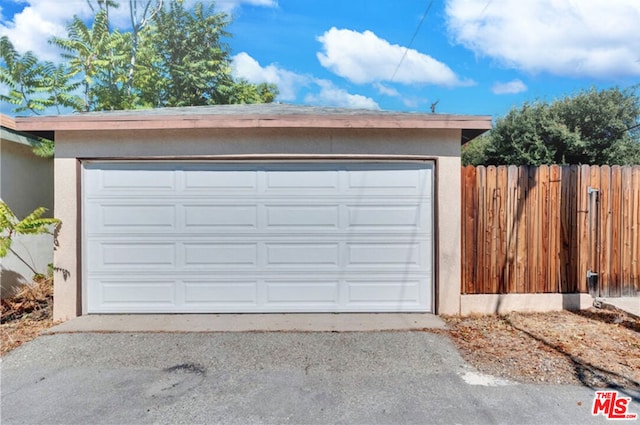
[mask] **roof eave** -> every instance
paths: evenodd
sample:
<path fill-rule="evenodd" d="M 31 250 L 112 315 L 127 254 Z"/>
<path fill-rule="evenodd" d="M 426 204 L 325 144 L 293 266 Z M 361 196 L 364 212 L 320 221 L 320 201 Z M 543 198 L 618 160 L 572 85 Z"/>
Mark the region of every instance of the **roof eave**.
<path fill-rule="evenodd" d="M 202 129 L 305 128 L 362 129 L 457 129 L 465 133 L 460 142 L 464 143 L 491 128 L 491 116 L 404 114 L 396 114 L 374 115 L 370 114 L 354 115 L 332 115 L 328 114 L 316 115 L 305 114 L 269 115 L 265 114 L 255 115 L 208 115 L 204 114 L 151 116 L 134 114 L 113 116 L 107 114 L 94 116 L 72 115 L 37 117 L 15 117 L 15 128 L 20 131 L 30 133 L 65 131 L 137 130 Z"/>

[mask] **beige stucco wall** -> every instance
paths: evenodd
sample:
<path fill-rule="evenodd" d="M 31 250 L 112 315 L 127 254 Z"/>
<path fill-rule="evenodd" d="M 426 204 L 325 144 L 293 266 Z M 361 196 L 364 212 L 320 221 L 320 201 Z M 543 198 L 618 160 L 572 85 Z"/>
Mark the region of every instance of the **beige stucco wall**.
<path fill-rule="evenodd" d="M 21 218 L 28 214 L 36 208 L 42 206 L 49 209 L 47 216 L 52 216 L 53 202 L 53 160 L 49 158 L 40 158 L 33 153 L 30 146 L 8 140 L 9 133 L 2 131 L 0 138 L 0 198 L 7 203 L 16 215 Z"/>
<path fill-rule="evenodd" d="M 231 154 L 234 160 L 262 158 L 277 155 L 278 159 L 316 156 L 320 158 L 360 158 L 364 156 L 393 159 L 414 157 L 434 159 L 436 165 L 435 240 L 437 244 L 435 254 L 436 310 L 442 314 L 457 314 L 460 309 L 460 183 L 460 130 L 425 130 L 309 129 L 287 129 L 215 130 L 198 129 L 194 130 L 159 130 L 139 132 L 130 131 L 56 132 L 55 180 L 56 184 L 55 215 L 64 222 L 59 236 L 59 248 L 56 252 L 55 265 L 69 272 L 66 281 L 59 275 L 56 280 L 54 316 L 56 320 L 65 320 L 83 313 L 82 302 L 78 289 L 81 285 L 79 209 L 81 196 L 77 183 L 80 178 L 79 159 L 150 158 L 214 158 Z"/>
<path fill-rule="evenodd" d="M 39 206 L 49 209 L 45 215 L 51 217 L 53 213 L 53 160 L 37 157 L 32 151 L 26 138 L 4 129 L 0 129 L 0 199 L 8 205 L 20 220 Z M 32 282 L 32 278 L 35 273 L 46 274 L 48 264 L 53 262 L 53 236 L 41 235 L 17 236 L 13 237 L 12 249 L 5 258 L 0 258 L 0 293 L 2 297 L 12 295 L 20 285 Z"/>

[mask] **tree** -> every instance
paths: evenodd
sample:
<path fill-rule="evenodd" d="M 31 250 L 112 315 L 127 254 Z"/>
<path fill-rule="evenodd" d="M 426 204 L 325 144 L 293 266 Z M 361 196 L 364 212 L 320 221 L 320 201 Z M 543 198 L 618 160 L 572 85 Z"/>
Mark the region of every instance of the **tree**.
<path fill-rule="evenodd" d="M 230 35 L 226 29 L 230 22 L 227 14 L 214 12 L 213 4 L 206 7 L 201 3 L 196 4 L 193 10 L 187 10 L 182 2 L 174 1 L 156 13 L 151 24 L 141 38 L 140 51 L 134 86 L 140 87 L 142 102 L 156 107 L 171 106 L 188 106 L 236 103 L 261 103 L 273 101 L 277 91 L 273 85 L 259 85 L 251 84 L 246 81 L 235 81 L 231 75 L 230 56 L 230 49 L 222 40 Z"/>
<path fill-rule="evenodd" d="M 68 38 L 53 37 L 50 42 L 66 51 L 61 56 L 67 60 L 69 70 L 71 75 L 80 78 L 83 89 L 83 111 L 111 109 L 125 109 L 135 104 L 125 86 L 130 38 L 126 33 L 122 35 L 119 31 L 109 32 L 108 14 L 107 9 L 101 9 L 95 16 L 91 29 L 79 18 L 75 16 L 68 28 Z"/>
<path fill-rule="evenodd" d="M 590 89 L 558 100 L 551 103 L 543 102 L 526 103 L 519 108 L 513 109 L 505 116 L 497 120 L 494 127 L 486 137 L 475 140 L 465 149 L 469 154 L 464 158 L 466 163 L 505 164 L 521 165 L 562 164 L 640 164 L 640 98 L 636 93 L 638 87 L 631 87 L 623 90 L 616 88 L 602 90 Z"/>
<path fill-rule="evenodd" d="M 0 40 L 0 58 L 4 64 L 0 68 L 0 83 L 4 84 L 9 87 L 7 94 L 0 94 L 0 101 L 14 105 L 14 112 L 20 112 L 29 111 L 35 114 L 39 114 L 44 110 L 50 107 L 56 107 L 59 113 L 61 107 L 76 108 L 81 107 L 77 97 L 72 94 L 80 84 L 72 81 L 72 76 L 63 65 L 56 65 L 51 62 L 40 62 L 34 53 L 29 51 L 20 56 L 7 36 L 2 36 Z"/>
<path fill-rule="evenodd" d="M 487 163 L 486 150 L 490 142 L 490 139 L 485 133 L 462 146 L 461 156 L 462 164 L 465 165 L 471 165 L 475 166 Z"/>

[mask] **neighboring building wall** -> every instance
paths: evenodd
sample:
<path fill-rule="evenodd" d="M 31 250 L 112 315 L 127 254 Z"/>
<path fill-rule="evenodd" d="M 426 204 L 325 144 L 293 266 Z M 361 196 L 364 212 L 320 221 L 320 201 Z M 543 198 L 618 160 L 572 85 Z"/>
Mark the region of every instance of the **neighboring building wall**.
<path fill-rule="evenodd" d="M 37 157 L 32 151 L 28 138 L 3 127 L 0 131 L 0 199 L 8 205 L 20 220 L 38 207 L 44 207 L 48 209 L 46 216 L 51 217 L 53 213 L 53 159 Z M 0 268 L 2 272 L 0 283 L 2 291 L 2 296 L 10 295 L 19 285 L 31 282 L 34 273 L 46 273 L 48 264 L 53 262 L 53 236 L 45 235 L 16 236 L 13 241 L 12 250 L 6 257 L 0 259 Z"/>
<path fill-rule="evenodd" d="M 45 216 L 53 217 L 53 158 L 42 158 L 35 155 L 28 143 L 28 139 L 2 128 L 0 138 L 0 197 L 13 211 L 20 219 L 38 207 L 42 206 L 49 209 Z"/>
<path fill-rule="evenodd" d="M 126 131 L 56 132 L 55 184 L 55 216 L 62 220 L 54 264 L 69 273 L 66 280 L 56 274 L 54 316 L 55 320 L 65 320 L 83 313 L 80 254 L 81 250 L 80 212 L 81 188 L 81 159 L 120 158 L 142 159 L 146 158 L 181 159 L 223 159 L 226 155 L 236 160 L 279 159 L 356 159 L 375 156 L 381 160 L 388 159 L 430 158 L 436 161 L 435 214 L 436 228 L 434 234 L 435 260 L 436 311 L 441 314 L 457 314 L 460 310 L 460 220 L 459 216 L 460 204 L 460 130 L 418 130 L 388 129 L 382 130 L 344 129 L 288 129 L 206 130 Z"/>

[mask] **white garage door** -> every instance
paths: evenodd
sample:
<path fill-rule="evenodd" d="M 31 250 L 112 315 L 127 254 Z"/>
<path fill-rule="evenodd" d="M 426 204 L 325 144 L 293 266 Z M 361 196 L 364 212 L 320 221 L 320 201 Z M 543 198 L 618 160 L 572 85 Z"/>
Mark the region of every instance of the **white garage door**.
<path fill-rule="evenodd" d="M 86 302 L 88 313 L 243 312 L 345 312 L 432 311 L 432 163 L 232 163 L 148 162 L 144 163 L 90 162 L 84 166 L 83 245 Z"/>

